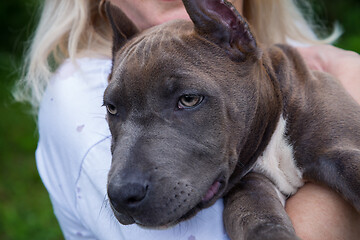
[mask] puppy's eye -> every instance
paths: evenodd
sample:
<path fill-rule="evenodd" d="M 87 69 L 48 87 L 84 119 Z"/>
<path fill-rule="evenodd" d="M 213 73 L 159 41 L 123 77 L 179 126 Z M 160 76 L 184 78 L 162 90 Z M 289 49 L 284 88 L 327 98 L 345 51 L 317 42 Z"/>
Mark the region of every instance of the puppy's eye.
<path fill-rule="evenodd" d="M 112 115 L 116 115 L 117 114 L 117 110 L 115 106 L 111 104 L 107 104 L 106 106 L 108 113 Z"/>
<path fill-rule="evenodd" d="M 204 97 L 200 95 L 190 94 L 185 95 L 181 96 L 178 102 L 178 108 L 181 109 L 187 109 L 195 107 L 198 105 L 203 101 Z"/>

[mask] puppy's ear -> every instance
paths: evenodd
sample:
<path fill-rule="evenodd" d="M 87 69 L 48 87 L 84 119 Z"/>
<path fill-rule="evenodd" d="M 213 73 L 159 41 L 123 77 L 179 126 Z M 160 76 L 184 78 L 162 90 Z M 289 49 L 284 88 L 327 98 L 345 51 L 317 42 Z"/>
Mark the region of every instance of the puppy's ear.
<path fill-rule="evenodd" d="M 243 61 L 247 56 L 251 55 L 260 58 L 260 51 L 257 47 L 257 43 L 254 36 L 251 32 L 248 24 L 242 16 L 240 15 L 232 4 L 225 0 L 182 0 L 188 13 L 195 26 L 195 31 L 200 35 L 224 48 L 233 61 Z"/>
<path fill-rule="evenodd" d="M 128 40 L 138 33 L 139 31 L 132 21 L 117 7 L 113 5 L 109 2 L 106 2 L 105 10 L 113 31 L 113 57 L 115 54 L 126 42 Z"/>

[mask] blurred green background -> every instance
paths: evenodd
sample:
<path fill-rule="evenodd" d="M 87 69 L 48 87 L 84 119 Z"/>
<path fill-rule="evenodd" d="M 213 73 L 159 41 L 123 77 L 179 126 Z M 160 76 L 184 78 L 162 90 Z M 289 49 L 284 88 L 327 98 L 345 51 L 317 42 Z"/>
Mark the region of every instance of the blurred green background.
<path fill-rule="evenodd" d="M 53 214 L 50 202 L 46 191 L 41 182 L 36 169 L 34 154 L 38 137 L 34 117 L 28 114 L 30 108 L 26 105 L 17 103 L 12 100 L 11 91 L 14 83 L 19 76 L 21 63 L 24 49 L 36 23 L 39 0 L 18 0 L 6 1 L 2 0 L 0 4 L 0 28 L 1 32 L 0 43 L 0 110 L 1 114 L 0 125 L 0 239 L 4 240 L 37 239 L 63 239 L 59 226 Z M 336 45 L 342 48 L 360 52 L 360 0 L 345 0 L 341 1 L 329 0 L 324 1 L 312 0 L 311 2 L 320 19 L 324 19 L 324 25 L 331 27 L 335 20 L 341 24 L 345 32 Z"/>
<path fill-rule="evenodd" d="M 0 4 L 0 29 L 1 33 L 0 42 L 0 163 L 0 240 L 31 239 L 63 239 L 59 226 L 53 214 L 48 195 L 37 173 L 34 155 L 37 142 L 37 131 L 34 117 L 28 114 L 31 107 L 12 101 L 11 90 L 20 73 L 21 60 L 26 42 L 32 32 L 36 17 L 36 10 L 39 4 L 39 0 L 16 0 L 6 1 L 2 0 Z"/>

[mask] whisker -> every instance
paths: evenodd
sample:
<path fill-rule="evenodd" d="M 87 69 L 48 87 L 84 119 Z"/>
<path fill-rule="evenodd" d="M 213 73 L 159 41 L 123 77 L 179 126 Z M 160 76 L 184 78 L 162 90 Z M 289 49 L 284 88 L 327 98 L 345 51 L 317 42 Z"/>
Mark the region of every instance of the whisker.
<path fill-rule="evenodd" d="M 98 215 L 98 219 L 100 219 L 100 216 L 103 215 L 107 215 L 116 220 L 116 219 L 113 213 L 112 212 L 109 201 L 107 194 L 105 194 L 100 208 L 99 211 Z"/>

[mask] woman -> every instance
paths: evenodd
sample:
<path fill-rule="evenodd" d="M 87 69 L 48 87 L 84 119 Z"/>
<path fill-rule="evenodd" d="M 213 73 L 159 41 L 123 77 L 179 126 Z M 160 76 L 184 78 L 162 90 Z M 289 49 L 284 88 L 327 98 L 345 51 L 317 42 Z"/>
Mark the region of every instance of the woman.
<path fill-rule="evenodd" d="M 18 100 L 28 100 L 36 111 L 39 107 L 38 120 L 40 137 L 36 156 L 39 173 L 49 193 L 57 217 L 66 239 L 227 239 L 222 227 L 222 200 L 218 201 L 215 205 L 202 211 L 193 218 L 170 229 L 158 230 L 144 230 L 135 225 L 127 226 L 120 226 L 113 216 L 106 199 L 106 179 L 110 164 L 110 139 L 107 124 L 104 118 L 106 110 L 102 107 L 102 95 L 107 83 L 107 76 L 110 70 L 111 31 L 104 17 L 103 1 L 95 0 L 45 0 L 39 25 L 28 53 L 25 76 L 19 85 Z M 311 184 L 307 184 L 287 202 L 286 208 L 293 222 L 298 235 L 306 239 L 339 239 L 339 235 L 345 239 L 355 239 L 360 233 L 356 232 L 360 219 L 358 214 L 344 201 L 329 189 Z M 338 36 L 337 31 L 327 40 L 318 40 L 292 1 L 273 0 L 269 1 L 251 0 L 233 0 L 235 6 L 250 22 L 254 27 L 258 40 L 268 45 L 275 43 L 286 42 L 313 44 L 332 41 Z M 354 77 L 360 66 L 360 60 L 358 55 L 327 46 L 300 49 L 310 66 L 336 75 L 344 84 L 354 98 L 360 101 L 360 84 Z M 140 30 L 174 19 L 189 19 L 180 0 L 109 0 L 114 4 L 121 8 Z M 344 62 L 349 66 L 354 67 L 351 71 L 341 70 Z M 332 65 L 340 66 L 335 72 Z M 327 63 L 328 56 L 335 56 Z"/>

